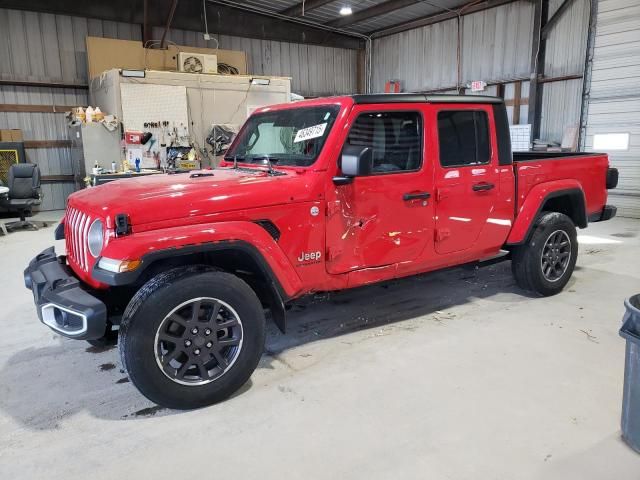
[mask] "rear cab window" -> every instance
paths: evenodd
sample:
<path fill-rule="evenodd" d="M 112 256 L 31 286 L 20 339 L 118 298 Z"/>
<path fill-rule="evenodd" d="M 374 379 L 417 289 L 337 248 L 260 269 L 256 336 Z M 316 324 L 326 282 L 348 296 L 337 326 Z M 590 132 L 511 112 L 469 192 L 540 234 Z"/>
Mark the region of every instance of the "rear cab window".
<path fill-rule="evenodd" d="M 491 157 L 491 151 L 488 114 L 484 111 L 478 110 L 444 110 L 438 112 L 437 119 L 438 126 L 439 158 L 441 166 L 445 168 L 489 164 Z"/>
<path fill-rule="evenodd" d="M 359 115 L 352 126 L 346 141 L 346 145 L 366 147 L 372 148 L 374 164 L 372 174 L 397 173 L 415 171 L 421 169 L 423 154 L 423 139 L 422 116 L 418 111 L 369 111 Z"/>

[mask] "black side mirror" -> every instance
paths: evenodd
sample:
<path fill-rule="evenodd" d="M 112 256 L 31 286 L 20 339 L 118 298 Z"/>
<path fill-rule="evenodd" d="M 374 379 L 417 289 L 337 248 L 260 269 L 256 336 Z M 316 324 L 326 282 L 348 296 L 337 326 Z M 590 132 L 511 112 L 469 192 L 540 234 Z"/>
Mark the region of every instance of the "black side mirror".
<path fill-rule="evenodd" d="M 342 176 L 336 177 L 333 180 L 336 185 L 344 185 L 352 182 L 354 177 L 371 175 L 373 167 L 373 150 L 369 147 L 346 145 L 343 150 L 341 158 L 341 164 Z"/>

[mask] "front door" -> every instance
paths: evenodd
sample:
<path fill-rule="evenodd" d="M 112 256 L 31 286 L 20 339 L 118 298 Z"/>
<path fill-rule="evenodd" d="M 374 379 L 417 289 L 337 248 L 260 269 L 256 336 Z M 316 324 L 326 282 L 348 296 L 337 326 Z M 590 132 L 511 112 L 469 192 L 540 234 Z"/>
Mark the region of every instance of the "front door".
<path fill-rule="evenodd" d="M 350 129 L 346 135 L 345 144 L 373 148 L 373 167 L 371 175 L 354 178 L 352 184 L 337 186 L 331 185 L 327 197 L 327 269 L 330 274 L 337 274 L 361 269 L 380 267 L 411 261 L 421 254 L 427 244 L 433 238 L 432 175 L 428 174 L 429 168 L 423 163 L 425 129 L 421 105 L 363 105 L 354 107 L 349 120 Z"/>
<path fill-rule="evenodd" d="M 438 159 L 434 162 L 436 231 L 435 236 L 435 249 L 438 254 L 444 254 L 475 249 L 482 231 L 490 220 L 497 201 L 499 189 L 499 179 L 497 153 L 491 129 L 493 115 L 490 105 L 442 105 L 432 109 L 432 120 L 437 127 Z"/>

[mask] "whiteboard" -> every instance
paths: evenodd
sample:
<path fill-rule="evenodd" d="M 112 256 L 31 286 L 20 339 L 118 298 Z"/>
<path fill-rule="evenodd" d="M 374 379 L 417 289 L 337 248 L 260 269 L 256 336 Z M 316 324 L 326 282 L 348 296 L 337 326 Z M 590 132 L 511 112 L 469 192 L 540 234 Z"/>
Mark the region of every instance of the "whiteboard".
<path fill-rule="evenodd" d="M 126 130 L 135 130 L 144 131 L 149 129 L 144 127 L 144 123 L 169 121 L 169 128 L 182 126 L 189 127 L 186 87 L 182 86 L 151 84 L 121 83 L 121 96 L 123 123 Z"/>
<path fill-rule="evenodd" d="M 527 124 L 525 125 L 509 125 L 510 133 L 512 150 L 513 152 L 524 151 L 528 151 L 530 148 L 531 124 Z"/>

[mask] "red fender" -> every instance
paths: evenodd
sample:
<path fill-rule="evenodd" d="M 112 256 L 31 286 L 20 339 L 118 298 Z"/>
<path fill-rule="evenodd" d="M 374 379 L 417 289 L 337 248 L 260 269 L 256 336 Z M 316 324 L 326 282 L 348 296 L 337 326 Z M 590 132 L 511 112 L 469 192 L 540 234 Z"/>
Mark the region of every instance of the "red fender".
<path fill-rule="evenodd" d="M 534 186 L 526 194 L 525 200 L 519 209 L 513 226 L 506 242 L 508 244 L 515 244 L 522 243 L 526 238 L 530 229 L 535 221 L 538 214 L 547 199 L 556 196 L 565 192 L 572 193 L 580 192 L 584 204 L 584 193 L 581 185 L 576 179 L 564 179 L 541 183 Z M 518 192 L 519 197 L 523 196 Z"/>
<path fill-rule="evenodd" d="M 176 255 L 180 255 L 180 249 L 187 248 L 193 249 L 199 246 L 206 248 L 216 244 L 228 244 L 230 249 L 238 245 L 247 246 L 261 256 L 286 294 L 291 297 L 302 290 L 302 282 L 289 260 L 271 236 L 261 227 L 255 223 L 243 221 L 230 221 L 217 223 L 182 226 L 137 233 L 129 236 L 117 237 L 111 237 L 102 252 L 101 256 L 121 260 L 133 260 L 142 259 L 145 255 L 168 250 L 175 250 Z"/>

